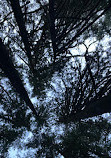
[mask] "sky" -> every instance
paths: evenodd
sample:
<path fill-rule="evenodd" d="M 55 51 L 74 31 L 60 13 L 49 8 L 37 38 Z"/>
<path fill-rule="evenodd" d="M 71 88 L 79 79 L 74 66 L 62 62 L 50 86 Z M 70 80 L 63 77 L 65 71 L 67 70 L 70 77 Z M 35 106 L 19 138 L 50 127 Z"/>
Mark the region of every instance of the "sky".
<path fill-rule="evenodd" d="M 14 147 L 12 146 L 10 147 L 9 152 L 9 156 L 6 158 L 24 158 L 28 156 L 26 156 L 29 152 L 31 153 L 30 158 L 31 158 L 32 155 L 32 158 L 34 157 L 35 150 L 31 149 L 26 149 L 24 148 L 25 142 L 26 142 L 32 138 L 33 136 L 34 135 L 30 132 L 26 132 L 22 139 L 19 140 L 19 142 L 22 142 L 23 147 L 22 147 L 23 149 L 18 148 L 20 149 L 18 149 L 16 145 L 16 141 Z M 79 54 L 83 53 L 84 54 L 86 50 L 85 46 L 82 43 L 78 48 L 74 49 L 71 49 L 72 54 L 76 55 L 76 54 L 80 53 Z M 97 44 L 96 42 L 94 43 L 89 47 L 89 51 L 93 52 L 93 50 L 94 52 Z M 56 129 L 56 127 L 54 124 L 52 127 L 52 132 L 56 131 L 57 130 L 60 132 L 57 134 L 62 134 L 62 128 Z M 107 113 L 105 114 L 101 115 L 109 120 L 110 123 L 111 121 L 111 114 Z M 105 37 L 102 44 L 106 47 L 107 47 L 107 44 L 109 40 L 107 37 Z M 86 40 L 85 44 L 88 46 L 95 40 L 93 38 L 92 42 L 89 38 L 89 40 Z M 36 104 L 38 102 L 37 97 L 33 97 L 35 98 L 31 98 L 32 103 Z M 48 93 L 48 97 L 47 99 L 55 96 L 52 95 L 52 92 L 49 91 Z M 30 89 L 31 88 L 29 84 L 27 82 L 26 86 L 29 91 Z M 84 68 L 85 63 L 83 62 L 85 62 L 83 58 L 82 60 L 83 66 Z M 61 158 L 65 158 L 62 156 L 58 157 Z M 55 83 L 54 87 L 55 85 L 55 88 L 57 88 Z M 97 117 L 92 118 L 95 120 L 96 118 Z M 48 99 L 47 101 L 49 101 Z M 110 135 L 109 137 L 111 137 Z"/>
<path fill-rule="evenodd" d="M 7 158 L 23 158 L 27 157 L 26 154 L 30 152 L 31 155 L 30 154 L 30 158 L 33 157 L 34 150 L 31 150 L 33 149 L 28 150 L 23 147 L 23 149 L 22 150 L 18 149 L 17 150 L 16 143 L 20 142 L 18 143 L 22 142 L 22 144 L 24 144 L 29 140 L 27 139 L 31 139 L 32 135 L 32 133 L 30 132 L 26 132 L 24 136 L 24 138 L 20 139 L 16 141 L 15 140 L 15 145 L 11 146 L 9 150 L 9 151 L 8 155 L 9 154 Z M 78 54 L 79 53 L 79 54 L 83 53 L 84 54 L 86 50 L 85 46 L 82 44 L 78 47 L 80 48 L 72 49 L 71 50 L 72 55 Z M 109 40 L 109 38 L 108 37 L 104 37 L 103 44 L 105 49 L 106 46 L 107 48 L 107 43 Z M 95 48 L 97 44 L 96 43 L 96 42 L 89 47 L 89 51 L 95 51 Z M 89 39 L 85 41 L 85 43 L 88 47 L 92 42 L 96 40 L 94 39 L 91 40 L 93 41 L 90 40 L 92 39 L 90 39 Z M 29 90 L 30 93 L 31 89 L 31 88 L 27 81 L 24 82 L 26 82 L 26 86 L 27 90 Z M 109 121 L 111 120 L 111 115 L 109 114 L 103 114 L 104 117 L 108 117 Z M 36 104 L 38 100 L 37 100 L 36 96 L 35 98 L 31 98 L 32 102 L 35 104 Z M 83 68 L 85 65 L 85 60 L 86 59 L 82 58 Z M 53 125 L 52 130 L 54 133 L 55 128 Z M 60 134 L 62 133 L 62 129 L 63 128 L 59 129 Z M 50 97 L 51 95 L 52 97 L 52 93 L 49 92 L 49 99 Z M 63 158 L 61 155 L 60 158 Z M 16 30 L 13 31 L 16 32 Z M 32 3 L 33 5 L 33 0 Z M 7 29 L 6 31 L 8 31 Z M 79 49 L 79 52 L 78 51 Z"/>

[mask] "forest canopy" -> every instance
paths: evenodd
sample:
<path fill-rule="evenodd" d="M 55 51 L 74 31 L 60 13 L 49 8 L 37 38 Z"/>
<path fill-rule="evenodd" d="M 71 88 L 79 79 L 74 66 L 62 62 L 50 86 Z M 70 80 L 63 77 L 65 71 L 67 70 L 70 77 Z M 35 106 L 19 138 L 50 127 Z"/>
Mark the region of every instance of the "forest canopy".
<path fill-rule="evenodd" d="M 8 152 L 11 146 L 17 146 L 17 142 L 24 137 L 24 133 L 30 132 L 32 135 L 31 139 L 25 144 L 25 148 L 34 150 L 33 156 L 43 158 L 53 158 L 63 156 L 66 158 L 81 157 L 91 157 L 91 155 L 101 157 L 108 156 L 111 151 L 111 142 L 109 142 L 110 124 L 106 119 L 99 117 L 103 114 L 111 112 L 111 28 L 111 0 L 105 0 L 37 0 L 2 0 L 0 3 L 0 103 L 1 135 L 0 140 L 1 146 L 0 148 L 2 157 L 8 157 Z M 94 122 L 91 118 L 96 116 L 98 120 Z M 102 143 L 104 146 L 100 147 Z M 70 147 L 72 143 L 72 149 Z"/>

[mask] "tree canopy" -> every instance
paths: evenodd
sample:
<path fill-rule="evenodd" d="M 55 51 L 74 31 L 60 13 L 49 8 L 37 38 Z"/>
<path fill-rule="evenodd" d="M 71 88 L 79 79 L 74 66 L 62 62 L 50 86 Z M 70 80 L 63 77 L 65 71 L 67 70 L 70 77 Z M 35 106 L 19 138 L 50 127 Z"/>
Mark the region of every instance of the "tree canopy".
<path fill-rule="evenodd" d="M 81 153 L 80 158 L 85 154 L 89 156 L 89 151 L 101 157 L 100 153 L 103 152 L 103 156 L 109 154 L 109 149 L 103 151 L 103 148 L 96 144 L 94 149 L 89 143 L 100 141 L 101 137 L 97 139 L 92 139 L 94 133 L 90 131 L 91 137 L 89 138 L 87 133 L 90 127 L 90 123 L 92 123 L 94 132 L 99 123 L 89 122 L 85 120 L 91 117 L 100 115 L 111 112 L 111 42 L 110 38 L 111 34 L 111 1 L 109 0 L 56 0 L 13 0 L 2 0 L 0 3 L 0 103 L 1 107 L 0 112 L 1 125 L 2 129 L 1 131 L 2 135 L 1 139 L 2 149 L 2 156 L 4 157 L 12 143 L 22 136 L 25 131 L 33 132 L 34 140 L 26 146 L 36 149 L 36 157 L 49 157 L 51 158 L 60 154 L 67 158 L 70 151 L 72 155 L 68 157 L 73 157 L 73 150 L 78 146 L 76 156 Z M 52 132 L 52 128 L 56 129 L 63 128 L 60 130 L 65 132 L 63 140 L 56 132 Z M 77 144 L 72 144 L 76 147 L 70 150 L 71 141 L 70 140 L 72 136 L 75 138 L 79 137 Z M 109 134 L 110 124 L 105 120 L 102 120 L 102 129 L 104 128 L 104 121 L 106 121 L 106 133 Z M 95 132 L 95 138 L 98 134 L 104 135 L 105 132 L 97 127 L 97 135 Z M 66 127 L 72 127 L 76 125 L 77 134 L 75 133 L 75 129 L 67 132 Z M 86 152 L 82 152 L 85 148 L 84 144 L 86 139 L 89 139 L 87 143 L 90 147 L 86 149 Z M 85 126 L 86 121 L 87 122 L 87 129 L 83 134 L 81 132 Z M 81 143 L 78 143 L 85 135 L 87 136 Z M 83 147 L 79 153 L 79 151 L 82 143 Z M 60 138 L 62 144 L 58 143 Z M 67 146 L 67 141 L 70 143 Z M 89 150 L 91 146 L 92 151 Z"/>

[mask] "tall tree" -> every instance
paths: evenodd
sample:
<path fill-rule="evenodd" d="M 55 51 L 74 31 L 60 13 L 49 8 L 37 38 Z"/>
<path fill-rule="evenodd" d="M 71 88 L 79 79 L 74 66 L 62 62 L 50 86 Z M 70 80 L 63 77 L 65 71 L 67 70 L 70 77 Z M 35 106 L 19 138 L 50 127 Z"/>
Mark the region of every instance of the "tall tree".
<path fill-rule="evenodd" d="M 110 22 L 109 24 L 111 4 L 110 0 L 92 0 L 79 0 L 81 1 L 73 0 L 48 0 L 40 0 L 36 1 L 26 0 L 4 0 L 0 2 L 0 24 L 1 28 L 0 33 L 0 86 L 1 92 L 0 96 L 1 112 L 0 118 L 1 118 L 6 129 L 8 128 L 6 123 L 11 126 L 9 131 L 16 131 L 11 140 L 9 138 L 9 144 L 17 138 L 18 134 L 22 133 L 22 127 L 34 132 L 37 138 L 40 131 L 41 127 L 47 128 L 47 130 L 50 134 L 51 123 L 50 118 L 54 119 L 54 125 L 64 123 L 65 126 L 67 123 L 74 122 L 91 117 L 101 115 L 107 112 L 111 112 L 111 74 L 110 69 L 111 65 L 110 58 L 111 53 L 110 48 L 110 38 L 106 49 L 102 43 L 104 36 L 110 37 Z M 42 144 L 42 139 L 51 139 L 48 133 L 48 137 L 41 134 L 41 140 L 35 143 L 37 148 Z M 52 138 L 49 142 L 51 142 L 50 151 L 54 154 Z M 36 126 L 36 131 L 32 130 L 31 122 Z M 94 51 L 90 50 L 91 44 L 95 47 Z M 86 41 L 91 41 L 90 44 Z M 35 104 L 33 101 L 35 99 Z M 84 46 L 85 52 L 83 49 Z"/>

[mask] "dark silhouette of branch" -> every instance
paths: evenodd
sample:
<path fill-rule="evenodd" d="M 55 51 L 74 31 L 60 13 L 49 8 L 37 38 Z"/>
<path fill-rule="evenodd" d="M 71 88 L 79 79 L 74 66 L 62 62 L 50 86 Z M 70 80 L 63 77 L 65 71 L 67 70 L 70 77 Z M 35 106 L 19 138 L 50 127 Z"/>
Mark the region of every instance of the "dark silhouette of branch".
<path fill-rule="evenodd" d="M 66 116 L 61 116 L 58 121 L 59 122 L 63 122 L 67 123 L 71 121 L 71 122 L 74 121 L 80 121 L 82 119 L 86 119 L 92 117 L 98 116 L 103 114 L 106 113 L 110 113 L 111 111 L 111 92 L 106 96 L 102 97 L 97 100 L 97 99 L 91 102 L 92 103 L 88 102 L 88 106 L 84 107 L 84 109 L 82 110 L 77 110 L 77 113 L 72 113 L 71 115 L 64 117 Z"/>
<path fill-rule="evenodd" d="M 10 95 L 1 84 L 0 86 L 2 89 L 7 95 L 11 102 L 13 102 L 13 101 Z"/>
<path fill-rule="evenodd" d="M 28 34 L 25 26 L 25 20 L 23 18 L 23 14 L 21 10 L 20 3 L 19 5 L 19 0 L 14 0 L 16 1 L 10 0 L 11 4 L 14 14 L 15 18 L 19 28 L 20 32 L 20 34 L 22 38 L 25 48 L 25 49 L 27 53 L 26 54 L 30 63 L 31 70 L 34 72 L 34 70 L 32 62 L 31 51 L 29 42 L 28 38 Z"/>
<path fill-rule="evenodd" d="M 10 15 L 14 12 L 12 11 L 10 12 L 4 17 L 2 21 L 0 21 L 0 24 L 3 24 L 8 18 L 9 20 L 9 15 Z M 29 2 L 25 2 L 27 3 L 20 8 L 22 8 L 26 6 Z M 24 14 L 25 14 L 25 13 L 24 12 Z M 10 18 L 11 20 L 11 17 Z"/>
<path fill-rule="evenodd" d="M 94 20 L 89 23 L 88 22 L 87 20 L 86 23 L 81 27 L 83 28 L 80 28 L 72 39 L 67 42 L 64 46 L 60 48 L 59 53 L 61 53 L 63 51 L 68 49 L 77 38 L 81 35 L 89 28 L 103 15 L 111 8 L 111 3 L 103 10 L 105 11 L 101 11 L 103 12 L 94 19 Z"/>
<path fill-rule="evenodd" d="M 0 68 L 3 70 L 5 74 L 9 79 L 12 85 L 16 91 L 17 92 L 18 92 L 21 98 L 26 102 L 27 106 L 31 109 L 34 114 L 34 115 L 38 117 L 37 113 L 27 93 L 27 92 L 24 87 L 21 79 L 20 78 L 18 71 L 16 70 L 10 57 L 9 58 L 9 53 L 7 49 L 6 49 L 4 44 L 3 43 L 1 39 L 0 40 Z"/>
<path fill-rule="evenodd" d="M 92 103 L 88 106 L 82 110 L 80 111 L 82 112 L 80 112 L 76 114 L 75 113 L 74 120 L 86 119 L 87 118 L 96 116 L 101 115 L 105 113 L 107 113 L 111 112 L 111 93 L 110 93 L 106 96 L 100 98 L 102 99 L 99 99 L 96 101 Z"/>
<path fill-rule="evenodd" d="M 56 38 L 55 25 L 55 18 L 54 5 L 54 0 L 49 0 L 49 8 L 50 22 L 50 31 L 52 43 L 54 54 L 54 63 L 56 59 L 57 48 L 56 43 Z"/>

